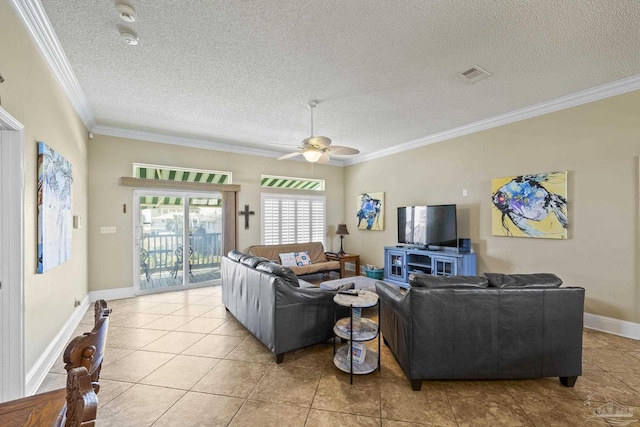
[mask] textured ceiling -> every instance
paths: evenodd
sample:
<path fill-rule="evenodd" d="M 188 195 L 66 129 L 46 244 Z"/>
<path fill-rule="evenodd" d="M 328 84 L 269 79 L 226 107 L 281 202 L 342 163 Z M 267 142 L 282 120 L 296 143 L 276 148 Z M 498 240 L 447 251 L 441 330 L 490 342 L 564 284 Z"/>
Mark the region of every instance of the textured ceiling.
<path fill-rule="evenodd" d="M 40 0 L 100 125 L 229 143 L 284 152 L 292 150 L 276 144 L 298 145 L 309 133 L 309 112 L 305 105 L 311 98 L 321 101 L 315 112 L 315 134 L 331 137 L 335 145 L 354 146 L 366 154 L 494 116 L 640 73 L 640 1 L 546 0 L 531 1 L 491 0 L 390 1 L 386 0 L 286 0 L 214 1 L 134 0 L 127 2 L 137 10 L 138 20 L 130 25 L 118 18 L 114 2 L 105 0 Z M 471 85 L 456 75 L 475 65 L 490 71 L 494 76 Z M 141 40 L 137 46 L 126 46 L 118 36 L 118 26 L 133 28 Z"/>

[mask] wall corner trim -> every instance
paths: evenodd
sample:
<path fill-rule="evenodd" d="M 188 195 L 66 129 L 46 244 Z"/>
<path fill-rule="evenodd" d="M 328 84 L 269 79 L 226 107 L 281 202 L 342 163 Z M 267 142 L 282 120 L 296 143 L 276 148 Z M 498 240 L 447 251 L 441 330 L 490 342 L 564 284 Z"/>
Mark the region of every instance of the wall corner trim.
<path fill-rule="evenodd" d="M 640 324 L 623 320 L 608 317 L 589 313 L 584 313 L 584 327 L 590 329 L 608 333 L 636 340 L 640 340 Z"/>
<path fill-rule="evenodd" d="M 25 396 L 30 396 L 35 394 L 53 365 L 57 362 L 60 356 L 65 349 L 66 344 L 79 324 L 90 305 L 89 299 L 89 295 L 87 295 L 69 318 L 62 328 L 50 343 L 42 354 L 27 373 L 25 381 Z"/>

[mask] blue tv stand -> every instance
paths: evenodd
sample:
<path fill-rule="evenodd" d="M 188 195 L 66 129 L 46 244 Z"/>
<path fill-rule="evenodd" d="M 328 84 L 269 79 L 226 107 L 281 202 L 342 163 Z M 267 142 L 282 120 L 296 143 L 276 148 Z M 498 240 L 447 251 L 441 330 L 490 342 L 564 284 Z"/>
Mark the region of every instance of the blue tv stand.
<path fill-rule="evenodd" d="M 476 253 L 458 253 L 457 250 L 437 250 L 439 251 L 393 246 L 389 246 L 385 248 L 385 256 L 384 281 L 398 285 L 405 288 L 409 286 L 409 275 L 413 273 L 420 273 L 445 276 L 462 275 L 468 275 L 472 276 L 476 275 Z"/>

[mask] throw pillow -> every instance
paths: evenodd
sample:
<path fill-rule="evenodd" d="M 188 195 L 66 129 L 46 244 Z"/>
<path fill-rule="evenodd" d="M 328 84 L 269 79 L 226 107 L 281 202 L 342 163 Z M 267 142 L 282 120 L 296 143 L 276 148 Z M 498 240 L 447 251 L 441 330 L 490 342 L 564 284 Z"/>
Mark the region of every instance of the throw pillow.
<path fill-rule="evenodd" d="M 295 253 L 295 257 L 296 265 L 299 266 L 311 265 L 312 263 L 309 255 L 307 251 L 303 251 L 305 252 L 297 252 Z"/>
<path fill-rule="evenodd" d="M 280 253 L 279 256 L 281 265 L 286 266 L 286 267 L 297 266 L 295 254 L 292 252 L 288 253 Z"/>
<path fill-rule="evenodd" d="M 410 287 L 424 287 L 432 289 L 459 289 L 482 288 L 486 288 L 489 282 L 485 277 L 475 276 L 434 276 L 426 274 L 412 274 L 410 277 Z"/>
<path fill-rule="evenodd" d="M 520 274 L 512 274 L 510 275 L 498 273 L 484 273 L 484 276 L 488 279 L 490 287 L 503 288 L 557 288 L 563 283 L 561 279 L 554 274 L 548 273 Z"/>

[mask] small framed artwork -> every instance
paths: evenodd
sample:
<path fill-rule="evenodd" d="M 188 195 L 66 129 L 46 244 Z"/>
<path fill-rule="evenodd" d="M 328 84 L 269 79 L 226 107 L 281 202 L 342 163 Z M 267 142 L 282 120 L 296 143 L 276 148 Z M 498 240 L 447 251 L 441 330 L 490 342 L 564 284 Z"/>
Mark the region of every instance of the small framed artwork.
<path fill-rule="evenodd" d="M 377 192 L 375 193 L 362 193 L 357 196 L 357 207 L 358 229 L 364 230 L 383 231 L 384 229 L 384 192 Z"/>

